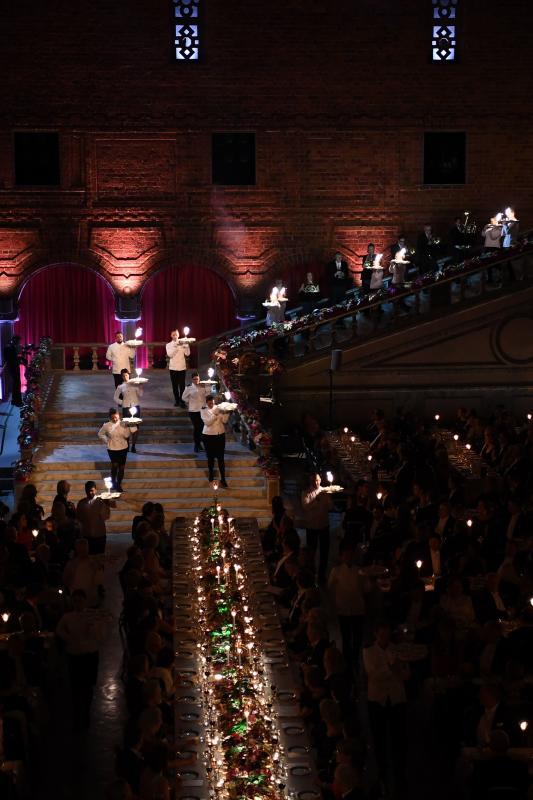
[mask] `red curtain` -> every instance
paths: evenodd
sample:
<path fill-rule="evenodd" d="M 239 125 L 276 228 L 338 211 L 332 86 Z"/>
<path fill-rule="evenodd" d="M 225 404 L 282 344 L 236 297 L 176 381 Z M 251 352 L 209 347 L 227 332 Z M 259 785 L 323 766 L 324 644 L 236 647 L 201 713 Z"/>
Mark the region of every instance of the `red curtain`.
<path fill-rule="evenodd" d="M 237 325 L 234 297 L 226 282 L 216 273 L 206 268 L 180 268 L 172 267 L 159 272 L 148 282 L 142 296 L 142 319 L 139 324 L 143 327 L 143 340 L 168 342 L 170 331 L 177 328 L 182 332 L 184 326 L 189 326 L 191 336 L 199 340 L 220 333 Z"/>
<path fill-rule="evenodd" d="M 121 327 L 115 319 L 114 299 L 111 289 L 94 271 L 75 265 L 63 264 L 44 269 L 31 278 L 24 288 L 19 300 L 19 319 L 15 326 L 15 332 L 21 336 L 23 344 L 39 341 L 42 336 L 50 336 L 54 342 L 67 342 L 80 343 L 97 342 L 108 343 L 114 340 L 114 332 Z"/>

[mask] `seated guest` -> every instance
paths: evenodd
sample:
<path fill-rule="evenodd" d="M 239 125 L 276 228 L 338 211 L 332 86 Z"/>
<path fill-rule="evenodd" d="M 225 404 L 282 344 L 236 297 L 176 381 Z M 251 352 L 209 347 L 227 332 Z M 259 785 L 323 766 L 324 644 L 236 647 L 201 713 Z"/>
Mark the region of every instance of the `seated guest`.
<path fill-rule="evenodd" d="M 284 530 L 284 525 L 288 518 L 282 497 L 276 496 L 271 500 L 272 518 L 267 528 L 262 535 L 262 542 L 263 550 L 267 559 L 270 560 L 277 555 L 279 557 L 281 550 L 282 535 Z"/>
<path fill-rule="evenodd" d="M 301 285 L 299 289 L 299 299 L 302 304 L 303 314 L 309 314 L 315 309 L 320 298 L 320 288 L 318 282 L 314 281 L 312 272 L 307 272 L 305 281 Z"/>
<path fill-rule="evenodd" d="M 333 790 L 335 795 L 345 800 L 364 800 L 365 794 L 362 784 L 360 773 L 355 768 L 350 765 L 342 763 L 337 766 L 334 773 L 333 784 Z"/>
<path fill-rule="evenodd" d="M 135 796 L 139 798 L 141 775 L 144 769 L 145 763 L 142 753 L 143 737 L 140 729 L 136 723 L 130 721 L 125 730 L 123 748 L 118 752 L 116 762 L 116 771 L 118 776 L 127 782 Z"/>
<path fill-rule="evenodd" d="M 353 281 L 346 261 L 342 259 L 341 253 L 336 253 L 333 261 L 328 264 L 327 269 L 327 275 L 329 282 L 330 288 L 329 288 L 332 304 L 337 304 L 343 302 L 346 296 L 346 292 L 353 286 Z"/>
<path fill-rule="evenodd" d="M 500 593 L 500 576 L 496 573 L 489 573 L 487 576 L 487 583 L 486 588 L 482 589 L 477 595 L 476 602 L 477 617 L 481 624 L 491 621 L 506 619 L 508 618 L 508 608 L 506 602 Z"/>
<path fill-rule="evenodd" d="M 294 530 L 289 530 L 283 535 L 282 542 L 282 554 L 275 567 L 272 578 L 272 583 L 276 586 L 283 589 L 288 587 L 292 582 L 292 577 L 289 576 L 286 569 L 286 563 L 289 559 L 293 560 L 297 560 L 298 552 L 300 548 L 300 541 L 298 533 Z"/>
<path fill-rule="evenodd" d="M 467 709 L 465 720 L 465 741 L 468 745 L 486 747 L 489 743 L 491 735 L 494 730 L 503 730 L 509 734 L 511 726 L 511 718 L 508 709 L 502 701 L 502 691 L 500 685 L 488 683 L 481 686 L 478 704 Z"/>
<path fill-rule="evenodd" d="M 491 797 L 513 798 L 513 800 L 526 800 L 526 795 L 529 783 L 528 769 L 527 764 L 511 758 L 508 753 L 510 746 L 509 736 L 502 730 L 492 730 L 488 738 L 489 758 L 474 762 L 472 774 L 470 780 L 470 794 L 471 800 L 486 800 Z"/>

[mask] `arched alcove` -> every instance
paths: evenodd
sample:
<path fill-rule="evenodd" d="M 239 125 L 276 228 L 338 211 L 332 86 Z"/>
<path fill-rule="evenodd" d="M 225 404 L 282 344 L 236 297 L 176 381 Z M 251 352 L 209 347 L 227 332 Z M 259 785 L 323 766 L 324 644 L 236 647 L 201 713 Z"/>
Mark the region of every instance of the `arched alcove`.
<path fill-rule="evenodd" d="M 43 336 L 48 335 L 56 342 L 76 342 L 83 343 L 112 341 L 118 324 L 115 319 L 114 295 L 108 283 L 93 270 L 76 264 L 55 264 L 46 267 L 31 275 L 23 286 L 19 296 L 19 309 L 18 320 L 15 325 L 15 331 L 21 336 L 24 343 L 36 342 Z"/>
<path fill-rule="evenodd" d="M 142 295 L 142 321 L 145 341 L 168 341 L 170 330 L 177 328 L 181 329 L 186 325 L 190 327 L 192 336 L 199 340 L 222 332 L 236 326 L 236 316 L 235 299 L 229 286 L 223 278 L 213 270 L 201 267 L 167 267 L 159 271 L 147 282 Z"/>

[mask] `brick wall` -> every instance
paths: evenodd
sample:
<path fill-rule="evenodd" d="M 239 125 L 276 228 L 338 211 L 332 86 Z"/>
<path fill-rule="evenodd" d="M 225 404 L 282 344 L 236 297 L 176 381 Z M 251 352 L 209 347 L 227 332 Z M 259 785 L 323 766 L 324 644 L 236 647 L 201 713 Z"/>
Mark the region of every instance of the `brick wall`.
<path fill-rule="evenodd" d="M 276 273 L 304 274 L 306 265 L 324 263 L 339 248 L 354 267 L 371 239 L 381 250 L 401 228 L 414 235 L 425 220 L 445 234 L 455 213 L 468 208 L 479 221 L 509 202 L 517 206 L 523 227 L 533 226 L 533 114 L 531 100 L 533 57 L 528 37 L 533 17 L 533 5 L 525 0 L 509 0 L 506 4 L 459 0 L 460 62 L 452 64 L 429 63 L 431 0 L 250 0 L 246 3 L 205 0 L 205 59 L 200 65 L 173 62 L 171 0 L 75 3 L 64 0 L 19 0 L 4 11 L 1 61 L 3 112 L 0 122 L 0 293 L 9 294 L 34 269 L 66 258 L 102 271 L 118 291 L 136 293 L 153 270 L 168 264 L 210 266 L 225 275 L 247 304 L 263 293 Z M 11 134 L 14 129 L 60 130 L 62 169 L 60 190 L 15 188 Z M 243 188 L 212 187 L 210 158 L 211 132 L 215 130 L 255 130 L 257 139 L 257 186 Z M 422 146 L 424 130 L 466 130 L 468 184 L 458 187 L 427 187 L 422 184 Z"/>

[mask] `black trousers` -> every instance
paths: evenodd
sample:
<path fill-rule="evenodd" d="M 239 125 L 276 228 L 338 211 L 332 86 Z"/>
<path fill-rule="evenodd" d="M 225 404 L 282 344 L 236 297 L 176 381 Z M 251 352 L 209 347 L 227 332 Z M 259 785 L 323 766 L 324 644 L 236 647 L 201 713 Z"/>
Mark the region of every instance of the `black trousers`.
<path fill-rule="evenodd" d="M 185 388 L 186 370 L 169 370 L 174 397 L 175 403 L 179 403 Z"/>
<path fill-rule="evenodd" d="M 193 431 L 194 443 L 197 448 L 201 445 L 202 441 L 203 422 L 201 418 L 201 412 L 199 411 L 197 412 L 189 412 L 189 416 L 193 427 Z"/>
<path fill-rule="evenodd" d="M 369 721 L 372 735 L 379 776 L 383 783 L 387 784 L 389 775 L 391 772 L 397 794 L 401 794 L 405 787 L 406 725 L 406 703 L 401 703 L 393 705 L 389 702 L 384 706 L 378 703 L 369 701 L 368 706 Z"/>
<path fill-rule="evenodd" d="M 208 461 L 209 479 L 211 482 L 214 478 L 214 466 L 215 458 L 218 462 L 218 466 L 221 480 L 225 481 L 225 464 L 224 460 L 225 442 L 225 434 L 220 434 L 218 435 L 203 435 L 203 441 Z"/>
<path fill-rule="evenodd" d="M 123 479 L 128 451 L 127 447 L 126 449 L 118 451 L 113 451 L 108 449 L 108 453 L 111 463 L 111 470 L 112 486 L 115 491 L 121 484 Z"/>
<path fill-rule="evenodd" d="M 97 652 L 77 655 L 68 655 L 68 667 L 71 686 L 73 707 L 73 722 L 76 729 L 89 727 L 90 719 L 90 709 L 98 673 L 99 653 Z"/>
<path fill-rule="evenodd" d="M 363 632 L 364 616 L 360 615 L 356 616 L 352 616 L 338 615 L 338 620 L 342 643 L 342 651 L 348 665 L 357 667 Z"/>
<path fill-rule="evenodd" d="M 329 527 L 321 529 L 306 529 L 307 546 L 312 556 L 313 562 L 316 554 L 317 549 L 319 549 L 318 577 L 319 581 L 324 581 L 326 577 L 329 555 Z"/>
<path fill-rule="evenodd" d="M 113 373 L 115 388 L 117 388 L 124 382 L 123 379 L 122 375 L 119 373 Z"/>

